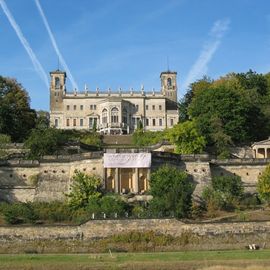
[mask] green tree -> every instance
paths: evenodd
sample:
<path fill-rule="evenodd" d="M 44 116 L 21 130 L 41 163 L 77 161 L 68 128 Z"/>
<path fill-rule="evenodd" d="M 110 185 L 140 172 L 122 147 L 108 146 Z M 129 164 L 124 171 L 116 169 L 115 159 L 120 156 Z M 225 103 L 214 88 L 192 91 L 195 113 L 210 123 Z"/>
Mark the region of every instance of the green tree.
<path fill-rule="evenodd" d="M 210 88 L 196 94 L 189 107 L 189 114 L 192 119 L 195 119 L 199 130 L 206 138 L 208 145 L 214 145 L 213 126 L 213 116 L 220 122 L 220 126 L 222 129 L 223 134 L 227 135 L 231 139 L 232 143 L 237 144 L 249 143 L 254 140 L 260 139 L 265 135 L 263 135 L 265 127 L 265 119 L 259 107 L 250 100 L 249 95 L 245 91 L 228 88 L 222 85 L 215 88 Z"/>
<path fill-rule="evenodd" d="M 30 109 L 30 99 L 25 89 L 14 79 L 7 78 L 0 76 L 0 133 L 6 134 L 11 137 L 12 141 L 21 142 L 27 137 L 31 130 L 35 125 L 36 114 L 35 111 Z"/>
<path fill-rule="evenodd" d="M 190 212 L 192 199 L 193 186 L 189 180 L 187 174 L 174 167 L 164 165 L 157 170 L 151 174 L 150 185 L 150 192 L 153 198 L 150 202 L 150 210 L 155 214 L 160 214 L 164 216 L 172 214 L 180 218 L 188 216 Z"/>
<path fill-rule="evenodd" d="M 198 80 L 195 82 L 190 84 L 186 93 L 182 99 L 178 102 L 179 122 L 187 121 L 189 119 L 188 110 L 189 105 L 190 105 L 193 98 L 196 94 L 197 93 L 206 89 L 210 88 L 213 81 L 208 77 L 206 76 L 205 75 L 202 79 Z"/>
<path fill-rule="evenodd" d="M 257 190 L 259 194 L 259 197 L 269 205 L 270 203 L 270 163 L 265 169 L 261 175 L 259 177 L 257 185 Z"/>
<path fill-rule="evenodd" d="M 87 206 L 91 200 L 95 198 L 99 198 L 101 195 L 102 180 L 97 176 L 95 175 L 88 175 L 77 170 L 76 170 L 72 178 L 71 190 L 69 194 L 67 194 L 68 200 L 68 202 L 71 208 L 75 209 L 87 207 Z"/>
<path fill-rule="evenodd" d="M 185 154 L 191 154 L 200 153 L 204 150 L 206 143 L 206 142 L 205 138 L 201 135 L 200 134 L 194 121 L 186 121 L 186 122 L 175 125 L 172 129 L 168 130 L 167 135 L 168 139 L 169 137 L 170 142 L 176 145 L 176 153 Z"/>
<path fill-rule="evenodd" d="M 207 209 L 210 206 L 216 210 L 219 209 L 228 209 L 235 208 L 242 198 L 244 194 L 244 189 L 243 184 L 240 177 L 235 175 L 231 176 L 230 174 L 226 176 L 219 176 L 213 177 L 210 185 L 205 187 L 202 194 L 202 197 L 205 201 L 207 205 Z"/>
<path fill-rule="evenodd" d="M 29 149 L 30 149 L 29 156 L 29 158 L 35 159 L 39 159 L 41 157 L 45 155 L 49 155 L 56 154 L 59 149 L 60 151 L 60 149 L 66 140 L 66 137 L 62 131 L 54 128 L 49 128 L 47 129 L 33 129 L 30 135 L 26 141 L 25 142 L 25 147 Z"/>

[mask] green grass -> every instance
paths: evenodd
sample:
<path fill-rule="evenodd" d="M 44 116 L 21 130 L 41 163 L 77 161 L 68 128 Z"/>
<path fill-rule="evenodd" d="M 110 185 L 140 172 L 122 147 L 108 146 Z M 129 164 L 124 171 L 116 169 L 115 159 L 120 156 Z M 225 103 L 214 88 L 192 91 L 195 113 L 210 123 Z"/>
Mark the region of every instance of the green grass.
<path fill-rule="evenodd" d="M 248 251 L 250 250 L 234 250 L 232 251 L 198 251 L 176 252 L 139 253 L 129 253 L 85 254 L 70 254 L 66 255 L 62 254 L 58 255 L 50 254 L 39 255 L 31 254 L 0 255 L 0 269 L 56 269 L 60 270 L 63 269 L 67 270 L 72 269 L 127 269 L 128 265 L 132 269 L 167 269 L 190 269 L 183 266 L 187 266 L 191 269 L 198 269 L 203 266 L 208 266 L 226 263 L 228 265 L 247 266 L 251 264 L 270 266 L 270 250 Z M 183 268 L 179 268 L 181 264 Z"/>

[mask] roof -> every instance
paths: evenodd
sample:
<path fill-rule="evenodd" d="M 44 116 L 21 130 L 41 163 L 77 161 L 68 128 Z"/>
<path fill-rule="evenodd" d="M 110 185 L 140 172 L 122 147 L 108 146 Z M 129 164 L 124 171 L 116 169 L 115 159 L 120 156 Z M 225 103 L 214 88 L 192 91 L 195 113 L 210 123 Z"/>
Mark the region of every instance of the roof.
<path fill-rule="evenodd" d="M 252 147 L 258 145 L 269 145 L 270 147 L 270 136 L 268 139 L 257 142 L 254 142 L 252 145 Z"/>

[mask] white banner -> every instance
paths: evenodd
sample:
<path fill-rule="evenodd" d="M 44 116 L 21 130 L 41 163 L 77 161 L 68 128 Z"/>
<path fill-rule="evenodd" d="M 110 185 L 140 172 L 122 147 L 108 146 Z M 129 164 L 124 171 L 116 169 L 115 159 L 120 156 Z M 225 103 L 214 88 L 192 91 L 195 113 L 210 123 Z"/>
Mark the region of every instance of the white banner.
<path fill-rule="evenodd" d="M 150 168 L 151 166 L 151 153 L 119 153 L 115 154 L 109 153 L 104 153 L 104 168 Z"/>

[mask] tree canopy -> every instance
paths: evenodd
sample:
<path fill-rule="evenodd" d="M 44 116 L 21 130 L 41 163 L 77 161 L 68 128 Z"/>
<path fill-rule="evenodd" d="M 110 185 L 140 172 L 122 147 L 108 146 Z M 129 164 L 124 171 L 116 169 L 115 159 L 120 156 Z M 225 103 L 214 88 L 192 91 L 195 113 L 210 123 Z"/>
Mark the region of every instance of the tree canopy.
<path fill-rule="evenodd" d="M 25 89 L 14 79 L 7 78 L 0 76 L 0 133 L 9 135 L 13 141 L 20 142 L 24 140 L 28 135 L 30 131 L 35 125 L 36 114 L 34 110 L 31 110 L 30 105 L 30 99 Z"/>
<path fill-rule="evenodd" d="M 197 128 L 196 123 L 193 121 L 186 121 L 186 122 L 175 125 L 172 129 L 168 130 L 167 135 L 167 136 L 171 142 L 171 143 L 175 144 L 176 148 L 176 153 L 185 154 L 193 154 L 200 153 L 204 150 L 206 143 L 206 142 L 205 138 L 201 135 Z"/>
<path fill-rule="evenodd" d="M 193 186 L 189 180 L 187 174 L 174 167 L 164 165 L 157 170 L 151 174 L 150 185 L 150 192 L 153 198 L 150 202 L 150 208 L 153 213 L 164 216 L 172 214 L 179 218 L 188 216 L 190 210 L 192 198 Z"/>
<path fill-rule="evenodd" d="M 99 177 L 95 175 L 88 175 L 84 173 L 77 170 L 76 170 L 72 178 L 71 191 L 67 196 L 69 200 L 68 201 L 69 205 L 73 208 L 76 209 L 85 207 L 88 205 L 90 201 L 101 196 L 101 187 L 102 183 L 100 177 Z"/>

